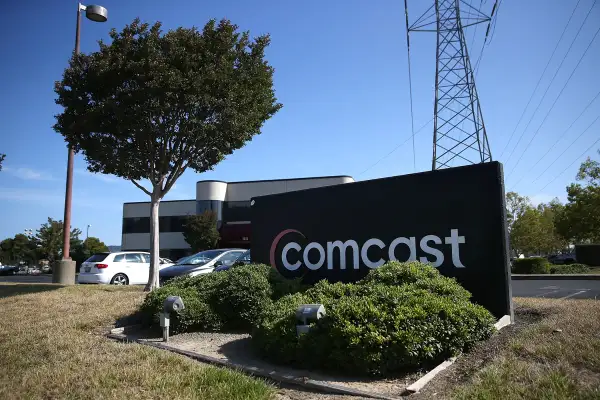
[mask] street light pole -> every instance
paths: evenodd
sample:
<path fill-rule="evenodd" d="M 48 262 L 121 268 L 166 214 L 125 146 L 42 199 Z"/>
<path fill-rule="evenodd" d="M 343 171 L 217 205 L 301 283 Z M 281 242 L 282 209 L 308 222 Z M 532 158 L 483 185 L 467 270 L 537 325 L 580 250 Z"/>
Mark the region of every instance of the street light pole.
<path fill-rule="evenodd" d="M 62 259 L 57 267 L 53 269 L 53 283 L 70 284 L 75 284 L 76 263 L 70 259 L 70 239 L 72 192 L 73 171 L 74 161 L 74 151 L 72 147 L 68 146 L 68 154 L 64 212 L 63 227 L 63 244 Z M 76 34 L 74 55 L 80 54 L 80 37 L 81 11 L 85 11 L 88 19 L 97 22 L 105 22 L 107 19 L 107 10 L 103 7 L 95 5 L 85 6 L 78 2 L 77 7 Z"/>
<path fill-rule="evenodd" d="M 88 239 L 89 235 L 89 228 L 92 226 L 89 224 L 87 225 L 86 234 L 86 240 Z"/>

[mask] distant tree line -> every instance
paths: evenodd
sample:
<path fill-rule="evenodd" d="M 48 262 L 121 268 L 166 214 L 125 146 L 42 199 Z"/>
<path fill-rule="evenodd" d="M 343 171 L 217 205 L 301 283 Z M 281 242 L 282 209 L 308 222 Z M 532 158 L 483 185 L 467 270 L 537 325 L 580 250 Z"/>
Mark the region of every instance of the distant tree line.
<path fill-rule="evenodd" d="M 47 260 L 51 266 L 57 261 L 62 259 L 63 229 L 63 222 L 49 217 L 47 222 L 41 225 L 34 235 L 29 236 L 21 233 L 17 234 L 12 238 L 3 239 L 0 243 L 0 260 L 3 264 L 16 265 L 23 263 L 31 266 L 38 265 L 41 260 Z M 70 257 L 77 262 L 77 267 L 93 254 L 99 252 L 108 252 L 108 247 L 96 237 L 89 237 L 84 240 L 80 239 L 81 232 L 78 228 L 71 229 L 70 240 Z"/>
<path fill-rule="evenodd" d="M 506 193 L 507 220 L 511 249 L 515 255 L 526 254 L 547 254 L 566 251 L 570 244 L 577 244 L 600 243 L 600 162 L 589 158 L 581 164 L 575 181 L 567 187 L 567 203 L 563 204 L 556 198 L 548 203 L 534 206 L 528 197 L 522 196 L 515 192 Z"/>

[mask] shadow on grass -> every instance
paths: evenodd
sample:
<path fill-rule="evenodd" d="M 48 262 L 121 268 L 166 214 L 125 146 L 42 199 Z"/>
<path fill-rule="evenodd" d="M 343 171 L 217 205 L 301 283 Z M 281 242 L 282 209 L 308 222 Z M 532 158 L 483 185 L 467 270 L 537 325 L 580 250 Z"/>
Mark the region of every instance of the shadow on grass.
<path fill-rule="evenodd" d="M 0 284 L 0 298 L 4 298 L 21 295 L 33 293 L 38 293 L 42 292 L 56 290 L 65 287 L 61 285 L 49 284 L 36 284 L 16 283 L 14 284 Z"/>

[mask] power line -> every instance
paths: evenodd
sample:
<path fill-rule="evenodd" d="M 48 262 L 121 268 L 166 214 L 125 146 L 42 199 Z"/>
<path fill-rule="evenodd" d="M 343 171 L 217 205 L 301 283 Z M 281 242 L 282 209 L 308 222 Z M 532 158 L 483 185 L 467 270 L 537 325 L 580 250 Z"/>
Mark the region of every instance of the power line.
<path fill-rule="evenodd" d="M 542 176 L 568 151 L 579 138 L 584 134 L 600 119 L 600 115 L 596 117 L 596 118 L 592 123 L 588 125 L 586 129 L 573 141 L 572 141 L 568 147 L 564 149 L 562 153 L 557 157 L 554 160 L 545 170 L 536 177 L 532 183 L 532 184 L 536 183 L 538 179 Z"/>
<path fill-rule="evenodd" d="M 469 48 L 473 48 L 474 41 L 479 24 L 476 24 L 474 29 L 473 32 L 473 33 L 470 46 L 469 47 Z M 481 12 L 481 9 L 483 4 L 483 0 L 480 0 L 480 4 L 478 10 L 478 12 Z"/>
<path fill-rule="evenodd" d="M 412 87 L 411 64 L 410 53 L 409 30 L 408 13 L 407 0 L 404 0 L 405 7 L 406 25 L 407 52 L 408 71 L 409 85 L 410 106 L 411 122 L 412 139 L 413 155 L 413 171 L 416 172 L 416 159 L 415 140 L 414 123 L 413 104 Z"/>
<path fill-rule="evenodd" d="M 485 49 L 486 48 L 486 44 L 489 45 L 488 40 L 490 28 L 492 23 L 494 23 L 494 29 L 495 29 L 497 18 L 497 13 L 500 6 L 501 1 L 496 0 L 492 9 L 491 19 L 488 23 L 484 40 L 481 51 L 477 60 L 475 64 L 474 73 L 475 77 L 477 77 L 480 65 L 481 60 Z M 491 42 L 491 37 L 490 40 Z"/>
<path fill-rule="evenodd" d="M 572 162 L 574 163 L 572 163 L 553 179 L 549 182 L 542 188 L 541 187 L 540 191 L 543 191 L 546 187 L 552 183 L 559 177 L 563 174 L 570 168 L 579 160 L 589 151 L 599 143 L 600 143 L 600 138 L 599 138 L 587 149 Z"/>
<path fill-rule="evenodd" d="M 562 32 L 542 73 L 520 117 L 515 127 L 501 153 L 499 159 L 501 159 L 505 151 L 510 143 L 530 104 L 549 66 L 551 61 L 555 54 L 557 50 L 559 45 L 563 38 L 579 4 L 581 0 L 578 1 L 569 18 Z"/>
<path fill-rule="evenodd" d="M 497 24 L 497 16 L 496 19 L 493 25 L 493 29 L 492 33 L 490 37 L 490 44 L 495 34 L 495 32 Z M 503 0 L 499 0 L 496 11 L 496 16 L 499 11 L 500 6 Z"/>
<path fill-rule="evenodd" d="M 529 147 L 533 141 L 540 131 L 543 125 L 564 91 L 569 82 L 574 75 L 579 66 L 593 43 L 600 32 L 600 26 L 595 33 L 592 39 L 586 48 L 586 49 L 580 58 L 577 64 L 571 73 L 569 77 L 563 86 L 557 97 L 548 111 L 544 117 L 540 125 L 537 129 L 518 159 L 516 164 L 513 167 L 509 175 L 514 171 L 526 152 Z"/>
<path fill-rule="evenodd" d="M 433 120 L 433 118 L 432 118 L 425 124 L 418 129 L 414 134 L 409 137 L 403 142 L 398 145 L 392 150 L 389 153 L 382 157 L 376 162 L 364 170 L 359 174 L 356 176 L 358 177 L 362 175 L 374 167 L 378 164 L 383 160 L 388 157 L 402 146 L 411 140 L 416 135 L 419 133 L 430 124 Z"/>
<path fill-rule="evenodd" d="M 514 153 L 528 128 L 530 124 L 533 120 L 537 112 L 541 106 L 546 96 L 568 55 L 573 48 L 573 45 L 577 39 L 582 30 L 585 23 L 590 15 L 592 10 L 596 3 L 596 0 L 594 2 L 592 5 L 585 18 L 576 34 L 563 58 L 544 93 L 526 126 L 521 134 L 517 143 L 513 149 L 509 154 L 506 160 L 507 163 L 510 158 Z M 587 54 L 587 48 L 586 51 Z"/>
<path fill-rule="evenodd" d="M 535 162 L 533 166 L 528 169 L 533 170 L 556 146 L 564 136 L 574 125 L 583 115 L 596 100 L 600 95 L 600 90 L 581 112 L 577 117 L 562 134 L 559 135 L 557 139 L 546 152 L 546 153 Z M 589 127 L 581 133 L 576 139 L 572 141 L 565 151 L 569 148 L 587 131 Z M 521 175 L 521 178 L 511 187 L 515 188 L 523 179 L 525 175 Z M 534 180 L 535 182 L 541 175 Z M 560 159 L 560 156 L 557 158 Z M 564 154 L 564 152 L 560 155 Z M 599 116 L 596 120 L 600 117 Z"/>

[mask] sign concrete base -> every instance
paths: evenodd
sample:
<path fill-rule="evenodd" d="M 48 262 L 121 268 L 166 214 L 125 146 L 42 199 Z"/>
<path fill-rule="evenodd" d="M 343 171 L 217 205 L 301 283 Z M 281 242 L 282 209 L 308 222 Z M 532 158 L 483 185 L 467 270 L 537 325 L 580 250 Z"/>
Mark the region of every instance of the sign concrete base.
<path fill-rule="evenodd" d="M 61 260 L 55 264 L 53 272 L 52 282 L 64 285 L 74 285 L 76 277 L 76 262 L 72 260 Z"/>

